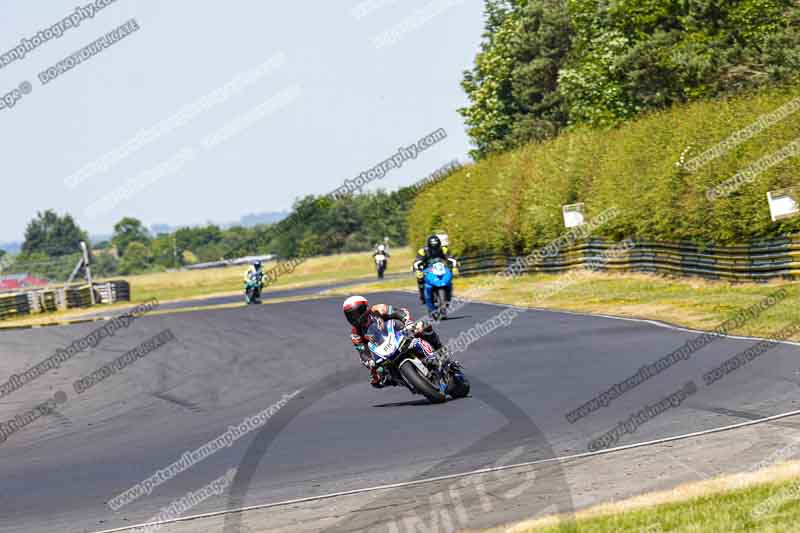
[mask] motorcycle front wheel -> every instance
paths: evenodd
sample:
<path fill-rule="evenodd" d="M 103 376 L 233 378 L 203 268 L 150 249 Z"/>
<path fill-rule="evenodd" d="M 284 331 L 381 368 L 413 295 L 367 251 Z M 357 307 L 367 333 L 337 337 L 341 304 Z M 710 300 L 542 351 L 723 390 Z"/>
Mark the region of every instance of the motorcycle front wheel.
<path fill-rule="evenodd" d="M 445 288 L 438 288 L 436 302 L 438 316 L 442 319 L 446 319 L 448 310 L 447 291 Z"/>
<path fill-rule="evenodd" d="M 418 392 L 423 395 L 432 403 L 441 403 L 445 402 L 446 398 L 445 394 L 443 393 L 423 376 L 422 376 L 414 365 L 409 363 L 401 366 L 399 370 L 405 380 Z"/>

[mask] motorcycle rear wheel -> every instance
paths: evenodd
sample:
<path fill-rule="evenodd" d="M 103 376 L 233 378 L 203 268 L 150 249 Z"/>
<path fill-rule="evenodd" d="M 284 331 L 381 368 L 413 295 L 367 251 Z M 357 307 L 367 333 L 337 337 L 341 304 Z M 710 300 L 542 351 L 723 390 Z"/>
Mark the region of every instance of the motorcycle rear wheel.
<path fill-rule="evenodd" d="M 463 381 L 451 378 L 448 388 L 448 394 L 453 398 L 462 398 L 468 396 L 470 391 L 470 385 L 468 381 Z"/>

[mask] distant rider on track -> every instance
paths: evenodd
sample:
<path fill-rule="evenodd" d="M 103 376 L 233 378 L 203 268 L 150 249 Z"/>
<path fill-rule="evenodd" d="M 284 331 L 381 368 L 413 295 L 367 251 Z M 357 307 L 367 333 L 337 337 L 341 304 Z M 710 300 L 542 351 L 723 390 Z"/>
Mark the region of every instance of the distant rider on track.
<path fill-rule="evenodd" d="M 378 278 L 381 279 L 384 277 L 384 273 L 387 267 L 388 263 L 388 259 L 391 257 L 389 253 L 384 244 L 378 244 L 373 254 L 373 259 L 375 263 L 376 267 L 378 271 Z"/>
<path fill-rule="evenodd" d="M 384 244 L 379 244 L 373 254 L 373 258 L 374 257 L 378 255 L 385 255 L 387 259 L 388 258 L 391 258 L 390 254 L 386 248 Z"/>
<path fill-rule="evenodd" d="M 252 280 L 257 284 L 258 290 L 256 301 L 260 300 L 260 294 L 264 284 L 264 278 L 266 274 L 262 269 L 262 264 L 260 260 L 255 260 L 245 273 L 244 277 L 245 285 Z"/>
<path fill-rule="evenodd" d="M 246 272 L 244 278 L 245 283 L 246 282 L 252 279 L 256 279 L 259 283 L 263 283 L 263 277 L 265 276 L 265 272 L 262 269 L 262 264 L 260 260 L 255 260 L 250 266 Z"/>

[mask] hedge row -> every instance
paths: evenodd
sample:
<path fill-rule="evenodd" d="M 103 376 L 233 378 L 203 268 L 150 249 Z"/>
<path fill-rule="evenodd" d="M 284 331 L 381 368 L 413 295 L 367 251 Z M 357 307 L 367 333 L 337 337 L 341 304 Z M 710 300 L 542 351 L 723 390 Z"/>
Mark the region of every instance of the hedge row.
<path fill-rule="evenodd" d="M 485 251 L 508 253 L 529 253 L 564 232 L 561 205 L 584 201 L 589 218 L 615 205 L 622 214 L 597 230 L 595 236 L 619 240 L 628 237 L 641 239 L 725 245 L 738 244 L 795 233 L 800 229 L 798 218 L 776 223 L 770 220 L 766 191 L 800 184 L 800 154 L 773 166 L 729 196 L 709 201 L 705 191 L 729 179 L 763 157 L 771 155 L 800 137 L 800 104 L 798 110 L 691 172 L 686 163 L 800 96 L 800 85 L 759 94 L 720 100 L 699 102 L 658 112 L 611 130 L 577 129 L 546 143 L 536 143 L 468 166 L 420 194 L 409 215 L 410 242 L 422 242 L 429 232 L 442 229 L 449 234 L 453 252 L 461 254 Z"/>

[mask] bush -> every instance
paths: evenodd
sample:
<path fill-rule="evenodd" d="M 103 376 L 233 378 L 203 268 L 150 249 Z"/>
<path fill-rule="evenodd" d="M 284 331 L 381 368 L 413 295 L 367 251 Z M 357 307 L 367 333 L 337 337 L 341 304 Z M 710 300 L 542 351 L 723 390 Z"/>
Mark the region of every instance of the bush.
<path fill-rule="evenodd" d="M 585 202 L 589 218 L 615 205 L 621 214 L 597 230 L 595 236 L 617 239 L 628 237 L 725 245 L 797 233 L 800 223 L 793 219 L 777 223 L 771 222 L 765 192 L 796 184 L 800 178 L 800 158 L 792 157 L 758 175 L 754 181 L 726 197 L 711 201 L 706 198 L 707 188 L 722 183 L 761 158 L 772 154 L 796 139 L 800 130 L 800 110 L 692 172 L 676 164 L 680 159 L 691 160 L 800 95 L 800 84 L 755 95 L 700 102 L 653 113 L 609 131 L 581 128 L 544 143 L 534 143 L 502 155 L 490 157 L 465 168 L 420 194 L 409 216 L 410 238 L 417 243 L 436 228 L 448 231 L 454 253 L 485 251 L 525 254 L 564 232 L 561 206 L 568 203 Z"/>

